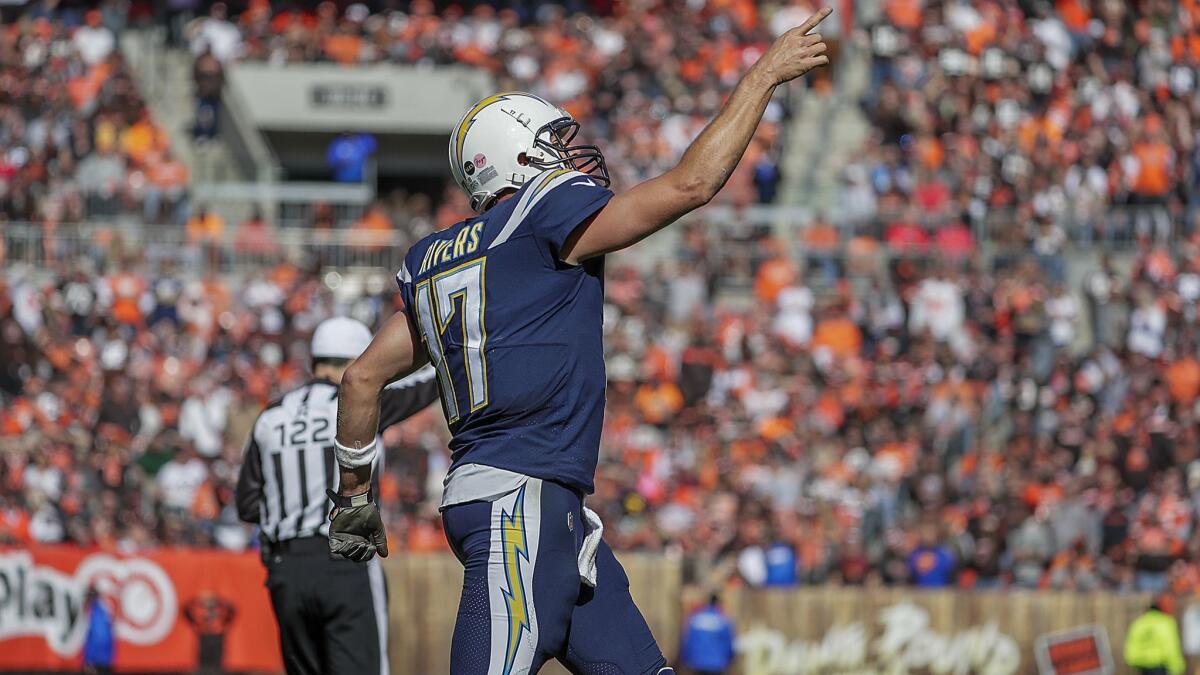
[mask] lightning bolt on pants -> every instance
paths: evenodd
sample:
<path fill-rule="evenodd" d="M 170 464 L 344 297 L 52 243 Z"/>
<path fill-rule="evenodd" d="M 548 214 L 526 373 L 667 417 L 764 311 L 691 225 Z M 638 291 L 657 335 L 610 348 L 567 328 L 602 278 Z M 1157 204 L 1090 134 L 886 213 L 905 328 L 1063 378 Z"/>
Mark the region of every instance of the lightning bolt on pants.
<path fill-rule="evenodd" d="M 473 502 L 451 506 L 442 513 L 447 540 L 464 567 L 464 582 L 451 651 L 452 675 L 506 675 L 536 673 L 549 658 L 557 658 L 573 672 L 592 675 L 656 673 L 666 662 L 629 593 L 627 576 L 605 544 L 599 551 L 597 588 L 582 585 L 576 560 L 583 541 L 582 494 L 559 484 L 530 478 L 519 488 L 491 502 Z"/>

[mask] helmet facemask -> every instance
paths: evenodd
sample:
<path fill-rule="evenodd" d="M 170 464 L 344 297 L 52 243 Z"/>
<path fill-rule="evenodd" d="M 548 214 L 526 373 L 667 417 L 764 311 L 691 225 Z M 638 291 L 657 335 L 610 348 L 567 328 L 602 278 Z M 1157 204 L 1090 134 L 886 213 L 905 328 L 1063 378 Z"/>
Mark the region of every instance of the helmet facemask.
<path fill-rule="evenodd" d="M 571 141 L 577 136 L 580 126 L 578 122 L 569 116 L 562 116 L 540 127 L 535 134 L 534 141 L 535 147 L 543 152 L 544 159 L 530 155 L 526 157 L 528 165 L 541 170 L 547 170 L 557 168 L 568 168 L 591 175 L 606 188 L 610 183 L 610 176 L 601 150 L 595 145 L 587 144 L 571 145 Z"/>

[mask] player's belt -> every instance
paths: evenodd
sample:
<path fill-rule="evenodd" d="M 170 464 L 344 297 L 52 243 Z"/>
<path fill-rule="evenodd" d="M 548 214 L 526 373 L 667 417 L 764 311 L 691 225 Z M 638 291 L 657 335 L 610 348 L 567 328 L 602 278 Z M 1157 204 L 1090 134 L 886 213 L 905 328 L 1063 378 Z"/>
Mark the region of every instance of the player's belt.
<path fill-rule="evenodd" d="M 262 546 L 265 560 L 278 556 L 323 554 L 330 555 L 329 546 L 327 538 L 320 536 L 313 536 L 288 539 L 280 541 L 263 541 Z"/>

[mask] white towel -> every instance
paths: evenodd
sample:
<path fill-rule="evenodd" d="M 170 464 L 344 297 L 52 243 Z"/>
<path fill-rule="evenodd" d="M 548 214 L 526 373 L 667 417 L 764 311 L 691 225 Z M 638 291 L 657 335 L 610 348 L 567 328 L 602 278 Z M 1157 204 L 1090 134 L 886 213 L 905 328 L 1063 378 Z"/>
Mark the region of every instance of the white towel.
<path fill-rule="evenodd" d="M 597 568 L 596 559 L 599 546 L 602 540 L 603 530 L 603 524 L 597 513 L 584 506 L 582 510 L 585 532 L 585 538 L 578 557 L 578 567 L 581 581 L 589 586 L 595 588 L 597 581 Z"/>

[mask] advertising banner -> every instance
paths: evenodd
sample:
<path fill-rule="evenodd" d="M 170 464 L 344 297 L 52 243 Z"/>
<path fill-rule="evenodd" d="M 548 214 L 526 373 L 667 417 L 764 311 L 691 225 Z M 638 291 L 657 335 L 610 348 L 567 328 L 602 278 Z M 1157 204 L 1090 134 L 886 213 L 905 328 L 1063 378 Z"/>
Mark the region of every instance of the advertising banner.
<path fill-rule="evenodd" d="M 1008 675 L 1045 673 L 1075 675 L 1117 671 L 1110 637 L 1120 646 L 1130 624 L 1150 602 L 1144 594 L 1092 593 L 1011 589 L 1000 592 L 971 592 L 888 587 L 860 588 L 826 586 L 789 589 L 744 589 L 726 594 L 724 603 L 737 628 L 738 672 L 742 675 L 790 675 L 876 672 Z"/>
<path fill-rule="evenodd" d="M 207 669 L 233 671 L 282 671 L 276 626 L 264 582 L 265 572 L 256 554 L 203 550 L 162 550 L 126 556 L 65 547 L 42 547 L 0 550 L 0 670 L 79 670 L 89 622 L 88 591 L 95 588 L 112 611 L 116 641 L 114 669 L 118 672 L 191 672 Z"/>
<path fill-rule="evenodd" d="M 1102 625 L 1091 625 L 1039 637 L 1035 644 L 1035 652 L 1039 675 L 1106 675 L 1114 671 L 1114 664 L 1105 629 Z"/>

